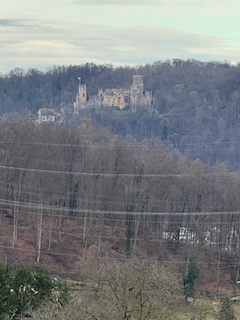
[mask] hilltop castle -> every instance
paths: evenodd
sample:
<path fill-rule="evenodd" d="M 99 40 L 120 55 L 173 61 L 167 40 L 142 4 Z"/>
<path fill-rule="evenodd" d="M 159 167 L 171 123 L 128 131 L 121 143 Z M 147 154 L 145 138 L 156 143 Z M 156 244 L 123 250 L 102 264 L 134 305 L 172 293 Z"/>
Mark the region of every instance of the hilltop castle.
<path fill-rule="evenodd" d="M 119 109 L 123 109 L 127 106 L 131 107 L 133 111 L 136 111 L 136 107 L 139 105 L 151 106 L 152 102 L 152 92 L 144 90 L 144 83 L 142 75 L 133 75 L 133 81 L 132 85 L 130 89 L 108 89 L 104 90 L 99 88 L 97 95 L 88 100 L 87 99 L 87 85 L 81 83 L 81 77 L 79 77 L 79 87 L 76 99 L 76 102 L 74 102 L 74 114 L 79 114 L 79 110 L 86 108 L 91 105 L 98 107 L 102 106 L 105 107 L 118 107 Z"/>

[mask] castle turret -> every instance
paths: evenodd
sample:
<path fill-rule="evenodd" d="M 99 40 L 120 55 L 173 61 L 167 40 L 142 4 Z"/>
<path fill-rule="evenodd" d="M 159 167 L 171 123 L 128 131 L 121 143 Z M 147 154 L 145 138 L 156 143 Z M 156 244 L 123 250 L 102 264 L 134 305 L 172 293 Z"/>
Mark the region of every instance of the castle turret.
<path fill-rule="evenodd" d="M 75 114 L 79 114 L 79 110 L 82 109 L 84 109 L 86 107 L 87 95 L 87 85 L 85 84 L 81 84 L 81 77 L 78 78 L 79 82 L 79 86 L 78 91 L 76 98 L 76 102 L 74 102 L 74 112 Z"/>
<path fill-rule="evenodd" d="M 79 114 L 80 110 L 89 107 L 94 106 L 101 107 L 118 107 L 120 110 L 125 108 L 126 106 L 131 107 L 134 112 L 136 112 L 138 106 L 150 106 L 152 103 L 152 92 L 144 90 L 144 80 L 143 75 L 133 75 L 131 89 L 111 88 L 103 90 L 104 89 L 98 89 L 98 92 L 96 96 L 92 97 L 87 102 L 87 86 L 81 83 L 81 77 L 78 78 L 79 82 L 79 87 L 75 103 L 74 104 L 74 113 Z"/>
<path fill-rule="evenodd" d="M 133 85 L 132 83 L 131 89 L 132 91 L 136 91 L 141 95 L 143 94 L 144 86 L 143 75 L 134 75 L 132 76 L 133 80 Z"/>
<path fill-rule="evenodd" d="M 79 87 L 77 99 L 79 99 L 76 101 L 82 102 L 86 102 L 87 100 L 87 88 L 86 84 L 81 84 L 81 77 L 77 78 L 79 79 Z"/>

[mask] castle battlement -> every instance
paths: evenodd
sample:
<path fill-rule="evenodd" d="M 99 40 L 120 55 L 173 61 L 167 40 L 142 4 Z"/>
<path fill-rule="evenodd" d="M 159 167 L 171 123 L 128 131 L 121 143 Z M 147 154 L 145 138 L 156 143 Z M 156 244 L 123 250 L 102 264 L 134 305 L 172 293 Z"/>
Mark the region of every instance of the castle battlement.
<path fill-rule="evenodd" d="M 79 87 L 78 91 L 74 105 L 74 113 L 78 115 L 80 110 L 88 107 L 88 103 L 89 101 L 89 105 L 108 107 L 118 107 L 119 109 L 123 109 L 127 106 L 133 107 L 132 108 L 135 112 L 138 105 L 143 105 L 150 106 L 152 103 L 152 92 L 144 90 L 144 79 L 142 75 L 133 75 L 133 80 L 132 85 L 130 89 L 119 89 L 113 88 L 104 90 L 99 87 L 97 95 L 93 97 L 88 101 L 87 100 L 87 86 L 81 83 L 81 77 L 79 77 Z"/>

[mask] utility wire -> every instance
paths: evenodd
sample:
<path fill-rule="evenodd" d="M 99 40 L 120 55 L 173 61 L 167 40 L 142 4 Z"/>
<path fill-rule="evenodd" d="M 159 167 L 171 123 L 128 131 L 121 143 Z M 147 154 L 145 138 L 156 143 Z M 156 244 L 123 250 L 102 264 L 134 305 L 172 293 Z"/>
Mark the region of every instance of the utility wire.
<path fill-rule="evenodd" d="M 10 143 L 14 144 L 27 145 L 47 146 L 74 147 L 81 148 L 90 146 L 91 147 L 95 147 L 100 148 L 104 147 L 108 148 L 112 148 L 116 147 L 121 148 L 134 148 L 138 149 L 143 148 L 144 145 L 140 143 L 133 144 L 129 143 L 123 144 L 115 144 L 115 141 L 109 141 L 109 144 L 96 143 L 94 144 L 89 143 L 85 144 L 79 143 L 81 144 L 62 143 L 46 142 L 48 143 L 40 142 L 24 141 L 10 140 L 4 139 L 6 140 L 0 140 L 0 143 L 6 143 L 10 144 Z M 177 143 L 178 146 L 187 146 L 202 145 L 207 146 L 211 145 L 232 144 L 240 144 L 240 140 L 230 140 L 228 141 L 213 141 L 209 143 L 201 142 L 199 142 Z M 166 146 L 160 144 L 156 145 L 149 140 L 149 147 L 154 148 L 166 148 Z M 163 141 L 159 139 L 159 143 Z"/>
<path fill-rule="evenodd" d="M 196 176 L 222 176 L 224 177 L 229 176 L 238 177 L 240 176 L 240 172 L 236 172 L 218 173 L 219 172 L 213 173 L 210 172 L 206 173 L 172 173 L 174 174 L 166 173 L 153 174 L 139 173 L 113 173 L 91 172 L 83 172 L 73 171 L 51 170 L 43 169 L 31 168 L 27 168 L 14 166 L 0 165 L 0 169 L 16 170 L 30 172 L 42 173 L 46 172 L 47 173 L 62 174 L 66 174 L 70 175 L 70 174 L 78 176 L 93 176 L 96 178 L 100 177 L 98 176 L 113 177 L 119 177 L 117 176 L 126 177 L 145 177 L 149 178 L 156 177 L 175 177 Z"/>
<path fill-rule="evenodd" d="M 58 253 L 50 251 L 41 251 L 42 254 L 70 257 L 77 257 L 81 260 L 83 260 L 86 258 L 90 258 L 92 260 L 93 256 L 84 255 L 84 259 L 82 259 L 80 254 L 72 253 Z M 13 249 L 13 247 L 0 245 L 0 248 L 7 249 L 11 249 L 13 250 L 33 252 L 38 253 L 38 250 L 33 249 L 17 248 L 17 247 Z M 108 257 L 104 256 L 106 257 L 94 257 L 95 258 L 105 260 L 116 260 L 127 261 L 130 259 L 129 258 L 121 256 L 117 257 Z M 186 261 L 166 260 L 161 261 L 161 262 L 177 264 L 186 264 Z M 220 262 L 220 264 L 223 265 L 229 265 L 229 263 L 232 267 L 235 266 L 239 266 L 239 264 L 234 264 L 227 262 Z M 159 262 L 159 260 L 149 258 L 151 259 L 141 259 L 141 260 L 149 262 Z M 203 264 L 207 264 L 211 262 L 207 261 L 199 261 L 196 263 Z M 217 261 L 212 261 L 211 264 L 218 264 L 219 262 Z"/>
<path fill-rule="evenodd" d="M 46 209 L 50 211 L 49 213 L 44 213 L 41 215 L 51 218 L 64 218 L 70 220 L 82 220 L 86 219 L 86 221 L 105 221 L 110 220 L 108 221 L 124 222 L 125 224 L 126 215 L 130 216 L 154 217 L 158 216 L 158 212 L 150 214 L 149 216 L 148 212 L 140 212 L 140 214 L 136 212 L 122 212 L 123 218 L 121 219 L 117 219 L 112 217 L 106 216 L 106 215 L 106 211 L 97 210 L 97 217 L 92 216 L 93 212 L 87 209 L 80 211 L 90 216 L 70 216 L 62 214 L 56 214 L 52 213 L 51 207 Z M 240 212 L 229 212 L 225 215 L 234 215 L 239 216 L 239 221 L 219 221 L 219 222 L 215 220 L 211 221 L 207 220 L 208 221 L 189 221 L 183 220 L 185 221 L 177 220 L 173 221 L 169 220 L 167 221 L 151 220 L 147 219 L 143 220 L 137 220 L 137 222 L 141 223 L 165 225 L 168 223 L 172 224 L 179 225 L 179 227 L 184 227 L 190 225 L 204 225 L 208 224 L 212 225 L 233 225 L 240 224 Z M 185 217 L 190 216 L 196 218 L 199 212 L 194 214 L 178 212 L 177 214 L 173 212 L 167 212 L 165 216 L 169 216 L 174 219 L 177 216 L 181 216 L 181 215 Z M 78 211 L 73 209 L 62 207 L 58 207 L 59 212 L 75 212 Z M 32 215 L 38 216 L 40 212 L 32 211 L 20 211 L 19 213 L 23 214 Z M 215 216 L 218 212 L 211 212 L 205 216 L 211 216 L 211 215 Z M 159 216 L 165 217 L 164 212 Z M 113 216 L 115 215 L 115 211 L 111 211 Z M 224 212 L 220 212 L 219 211 L 220 215 L 224 215 Z M 2 211 L 9 209 L 7 208 L 2 208 Z M 40 204 L 36 209 L 40 209 Z M 105 215 L 102 219 L 101 214 Z M 203 211 L 201 216 L 205 217 L 204 216 Z M 3 204 L 0 200 L 0 205 Z M 11 214 L 14 215 L 14 213 Z"/>
<path fill-rule="evenodd" d="M 201 241 L 197 238 L 197 242 L 193 239 L 185 237 L 180 235 L 181 239 L 171 239 L 173 238 L 165 239 L 161 239 L 163 238 L 156 239 L 150 238 L 146 241 L 145 239 L 141 238 L 141 235 L 139 235 L 136 241 L 139 242 L 147 242 L 151 243 L 155 242 L 160 243 L 165 243 L 167 244 L 167 248 L 175 248 L 175 245 L 179 243 L 183 244 L 200 245 L 213 246 L 217 248 L 220 245 L 231 246 L 240 244 L 240 240 L 236 242 L 219 241 L 212 242 L 210 243 L 206 240 Z M 75 230 L 77 234 L 74 234 L 69 232 L 49 229 L 42 229 L 41 227 L 41 231 L 45 233 L 51 233 L 64 235 L 76 238 L 82 241 L 83 239 L 84 234 Z M 111 236 L 104 235 L 102 232 L 101 237 L 97 234 L 86 233 L 86 235 L 90 237 L 99 239 L 99 237 L 104 240 L 109 239 L 116 239 L 122 241 L 126 241 L 127 237 Z M 37 229 L 34 229 L 30 227 L 18 226 L 20 225 L 16 226 L 17 229 L 24 230 L 37 231 Z M 1 224 L 1 226 L 13 228 L 15 226 L 6 224 Z M 106 227 L 99 225 L 94 227 L 104 230 Z M 112 226 L 108 228 L 114 228 L 119 230 L 119 227 L 115 226 Z M 130 242 L 134 242 L 134 237 L 132 237 Z"/>
<path fill-rule="evenodd" d="M 196 215 L 194 216 L 215 215 L 223 215 L 236 214 L 240 214 L 240 212 L 238 211 L 234 211 L 228 212 L 230 211 L 218 212 L 209 212 L 211 211 L 205 212 L 163 212 L 165 211 L 159 212 L 150 212 L 134 211 L 134 212 L 123 210 L 125 211 L 118 211 L 102 210 L 82 209 L 68 208 L 64 208 L 65 211 L 76 212 L 90 213 L 99 214 L 106 214 L 123 215 L 130 214 L 134 216 L 136 215 L 155 216 L 168 216 L 166 215 L 176 216 L 180 215 L 181 216 L 189 216 Z M 39 203 L 29 203 L 31 202 L 25 203 L 21 202 L 12 200 L 0 199 L 0 204 L 9 205 L 13 205 L 11 206 L 17 205 L 20 207 L 27 208 L 29 207 L 38 209 L 42 208 L 44 210 L 58 210 L 59 212 L 59 206 L 50 205 L 46 205 Z"/>
<path fill-rule="evenodd" d="M 70 210 L 74 211 L 78 209 L 68 207 L 64 207 L 62 204 L 68 201 L 66 197 L 66 191 L 53 193 L 51 188 L 44 190 L 46 191 L 42 193 L 36 192 L 27 192 L 21 191 L 19 197 L 20 199 L 33 198 L 37 199 L 44 197 L 46 201 L 51 201 L 55 203 L 59 202 L 59 210 L 63 209 L 64 210 Z M 78 201 L 86 205 L 93 204 L 93 206 L 98 206 L 106 205 L 107 200 L 109 206 L 119 204 L 120 207 L 125 207 L 132 202 L 127 199 L 123 197 L 123 198 L 114 199 L 110 196 L 106 197 L 106 196 L 99 195 L 99 198 L 96 193 L 89 199 L 83 201 L 78 199 Z M 159 199 L 149 198 L 147 202 L 138 198 L 139 199 L 134 199 L 134 206 L 144 206 L 144 209 L 140 212 L 147 213 L 145 206 L 150 205 L 153 212 L 159 212 L 159 207 L 163 207 L 166 205 L 166 201 L 163 199 Z M 173 201 L 174 205 L 179 207 L 183 206 L 183 203 L 179 201 Z M 68 200 L 72 195 L 76 195 L 76 192 L 67 192 Z M 19 204 L 21 203 L 25 204 L 28 202 L 17 200 Z M 46 199 L 46 193 L 48 189 L 50 193 Z M 0 188 L 3 192 L 7 190 L 4 187 Z M 206 206 L 205 204 L 204 208 L 208 207 L 212 208 L 212 206 Z M 5 201 L 15 201 L 9 199 Z M 15 191 L 16 192 L 18 191 L 17 187 Z M 80 196 L 78 191 L 77 196 Z M 14 196 L 11 194 L 10 198 Z M 64 197 L 62 199 L 60 195 Z M 186 214 L 189 211 L 185 211 Z M 174 211 L 171 212 L 174 214 Z"/>

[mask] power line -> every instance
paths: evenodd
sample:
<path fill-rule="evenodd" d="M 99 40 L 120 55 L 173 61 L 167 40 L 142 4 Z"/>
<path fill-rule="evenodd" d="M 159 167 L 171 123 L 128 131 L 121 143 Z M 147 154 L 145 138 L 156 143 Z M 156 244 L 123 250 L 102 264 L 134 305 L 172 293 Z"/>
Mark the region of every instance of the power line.
<path fill-rule="evenodd" d="M 86 258 L 93 258 L 92 256 L 84 255 L 84 259 L 83 257 L 82 259 L 80 254 L 64 253 L 58 253 L 50 251 L 44 251 L 40 250 L 41 254 L 54 255 L 58 256 L 73 257 L 77 257 L 81 260 L 83 260 Z M 141 260 L 149 262 L 161 262 L 177 264 L 186 264 L 186 261 L 166 260 L 159 261 L 159 260 L 149 258 L 151 259 L 141 259 Z M 33 249 L 17 248 L 13 248 L 9 246 L 6 246 L 0 245 L 0 248 L 15 250 L 21 251 L 25 251 L 37 253 L 40 251 L 38 250 Z M 121 256 L 117 257 L 108 257 L 104 256 L 106 257 L 96 257 L 94 258 L 105 260 L 119 260 L 123 261 L 124 260 L 128 262 L 129 258 Z M 221 265 L 224 265 L 239 266 L 239 262 L 238 264 L 234 264 L 227 262 L 220 262 L 220 266 Z M 209 261 L 199 261 L 196 263 L 201 264 L 206 264 L 210 263 Z M 217 260 L 216 262 L 212 261 L 211 262 L 211 264 L 217 264 L 219 263 Z"/>
<path fill-rule="evenodd" d="M 23 141 L 5 140 L 0 140 L 0 143 L 8 143 L 26 145 L 48 146 L 73 147 L 85 148 L 89 146 L 91 147 L 95 147 L 100 148 L 105 147 L 111 149 L 114 147 L 121 147 L 125 148 L 126 147 L 141 148 L 143 147 L 140 143 L 139 146 L 135 144 L 130 144 L 128 143 L 119 145 L 114 142 L 110 141 L 109 144 L 103 144 L 99 143 L 93 144 L 89 143 L 85 144 L 78 144 L 62 143 L 58 143 L 46 142 L 48 143 L 40 142 Z M 154 145 L 150 145 L 153 147 L 154 147 Z M 160 146 L 155 146 L 158 147 Z"/>
<path fill-rule="evenodd" d="M 181 236 L 180 234 L 180 239 L 166 238 L 162 238 L 156 239 L 150 238 L 147 240 L 143 239 L 140 234 L 136 240 L 137 243 L 142 242 L 148 242 L 152 243 L 154 242 L 167 244 L 167 248 L 175 248 L 175 244 L 183 244 L 200 245 L 213 246 L 218 247 L 219 245 L 223 246 L 224 245 L 229 247 L 240 244 L 240 241 L 235 242 L 219 241 L 210 241 L 205 240 L 201 241 L 198 239 L 191 239 L 191 236 L 188 240 L 186 236 Z M 41 228 L 41 232 L 50 234 L 51 233 L 64 235 L 76 238 L 83 241 L 84 233 L 79 233 L 75 234 L 68 232 L 60 230 L 44 229 Z M 99 234 L 93 234 L 86 232 L 85 236 L 91 237 L 99 239 L 100 238 L 104 240 L 109 239 L 116 239 L 126 241 L 127 235 L 125 238 L 116 236 L 108 236 L 101 233 L 101 237 Z M 30 227 L 26 227 L 17 225 L 16 228 L 19 229 L 26 230 L 37 231 L 37 228 L 34 230 Z M 13 228 L 13 225 L 1 224 L 1 226 L 9 227 Z M 105 226 L 98 226 L 95 227 L 103 230 Z M 113 228 L 119 229 L 119 227 L 115 226 L 110 227 Z M 132 237 L 130 242 L 134 242 L 134 237 Z M 164 232 L 167 233 L 169 232 Z"/>
<path fill-rule="evenodd" d="M 48 190 L 51 192 L 48 198 L 48 201 L 56 196 L 57 200 L 51 200 L 56 203 L 57 201 L 59 204 L 59 210 L 70 210 L 74 211 L 78 209 L 68 207 L 64 207 L 60 204 L 70 201 L 68 199 L 73 195 L 77 194 L 74 192 L 67 192 L 68 198 L 67 200 L 66 195 L 66 191 L 61 190 L 61 192 L 52 193 L 52 189 L 48 188 L 42 193 L 34 192 L 27 192 L 21 191 L 21 193 L 16 197 L 20 199 L 28 198 L 32 197 L 39 198 L 46 197 L 46 191 Z M 110 200 L 109 205 L 115 204 L 113 205 L 119 204 L 120 207 L 126 207 L 131 201 L 129 202 L 126 195 L 124 193 L 122 198 L 114 199 L 110 196 L 107 197 L 102 195 L 97 196 L 97 194 L 94 195 L 94 200 L 90 199 L 85 200 L 79 199 L 77 201 L 87 205 L 91 204 L 98 205 L 105 205 L 106 201 Z M 136 198 L 138 199 L 134 199 L 134 206 L 144 205 L 145 206 L 150 205 L 152 210 L 154 209 L 158 209 L 152 212 L 158 212 L 162 202 L 164 204 L 167 202 L 163 199 L 159 199 L 149 198 L 147 202 L 143 200 L 142 202 L 140 198 Z M 183 206 L 183 203 L 179 201 L 174 201 L 174 206 Z M 0 186 L 0 190 L 6 191 L 6 189 Z M 146 209 L 144 209 L 140 212 L 147 213 Z M 19 203 L 21 203 L 20 200 L 15 200 Z M 14 201 L 14 200 L 10 200 L 4 199 L 7 201 Z M 65 198 L 60 198 L 60 195 L 64 197 Z M 40 188 L 36 187 L 37 191 Z M 16 194 L 19 189 L 16 189 Z M 80 195 L 78 191 L 77 196 Z M 25 204 L 27 202 L 21 202 Z M 204 206 L 205 208 L 208 206 Z"/>
<path fill-rule="evenodd" d="M 148 201 L 140 198 L 134 198 L 131 202 L 124 192 L 122 198 L 114 199 L 110 196 L 106 196 L 95 194 L 92 195 L 92 198 L 85 200 L 77 198 L 79 199 L 77 201 L 84 205 L 88 206 L 89 204 L 93 204 L 95 206 L 100 205 L 98 206 L 106 205 L 106 201 L 110 201 L 107 205 L 116 205 L 117 203 L 122 207 L 126 208 L 128 204 L 134 203 L 134 206 L 145 205 L 144 209 L 142 210 L 142 214 L 147 213 L 147 208 L 148 204 L 151 208 L 151 212 L 156 214 L 160 211 L 159 208 L 166 206 L 166 201 L 163 199 L 157 199 L 149 197 Z M 77 208 L 64 207 L 60 204 L 66 203 L 73 194 L 79 196 L 79 192 L 67 192 L 68 198 L 67 200 L 66 195 L 66 190 L 58 190 L 58 192 L 54 193 L 52 188 L 46 188 L 46 190 L 42 188 L 36 187 L 33 189 L 40 190 L 38 189 L 51 192 L 48 198 L 48 201 L 52 201 L 56 205 L 57 201 L 59 203 L 58 208 L 64 210 L 77 211 Z M 34 197 L 35 196 L 39 199 L 44 197 L 46 201 L 46 194 L 44 191 L 42 194 L 38 192 L 26 192 L 22 191 L 17 197 L 18 199 Z M 183 207 L 183 203 L 179 200 L 177 201 L 173 201 L 174 206 Z M 206 210 L 207 207 L 214 208 L 208 204 L 208 206 L 204 205 L 205 210 L 203 212 L 219 212 L 219 210 Z M 186 214 L 192 212 L 186 211 L 179 211 Z M 6 191 L 6 189 L 0 187 L 0 190 Z M 174 214 L 174 211 L 168 211 L 169 215 L 170 213 Z M 228 211 L 228 213 L 232 213 L 234 214 L 237 212 Z M 19 204 L 21 203 L 19 200 L 15 200 Z M 23 204 L 27 205 L 27 202 L 21 202 Z M 11 200 L 3 199 L 6 201 L 15 201 Z M 38 205 L 35 201 L 33 204 Z M 15 194 L 18 190 L 16 188 Z M 54 205 L 48 204 L 52 207 Z M 88 210 L 87 208 L 81 210 Z M 61 195 L 64 198 L 60 198 Z"/>
<path fill-rule="evenodd" d="M 13 140 L 9 140 L 5 139 L 7 140 L 0 140 L 0 143 L 8 143 L 26 145 L 48 146 L 67 147 L 75 147 L 80 148 L 89 147 L 87 146 L 101 148 L 103 147 L 110 148 L 116 147 L 121 148 L 143 148 L 144 145 L 138 142 L 134 144 L 129 143 L 123 144 L 115 144 L 115 141 L 109 141 L 109 144 L 95 143 L 97 144 L 89 143 L 85 144 L 59 143 L 49 142 L 45 143 L 43 142 L 21 141 Z M 195 142 L 181 143 L 177 143 L 178 146 L 187 146 L 202 145 L 207 146 L 211 145 L 232 144 L 240 144 L 240 140 L 230 140 L 228 141 L 213 141 L 207 144 L 204 142 Z M 151 143 L 151 139 L 150 142 L 149 146 L 153 148 L 165 147 L 166 149 L 166 146 L 162 145 L 154 145 L 154 143 Z M 159 143 L 163 141 L 159 139 Z"/>
<path fill-rule="evenodd" d="M 65 208 L 62 210 L 73 212 L 81 212 L 86 213 L 101 214 L 105 214 L 124 215 L 129 214 L 135 216 L 135 215 L 156 216 L 165 216 L 169 215 L 173 216 L 188 216 L 193 215 L 197 216 L 212 215 L 223 215 L 236 214 L 240 214 L 240 212 L 238 211 L 226 211 L 222 212 L 218 211 L 212 212 L 211 211 L 205 212 L 155 212 L 150 212 L 134 211 L 134 212 L 123 210 L 125 211 L 117 211 L 103 210 L 81 209 L 69 208 Z M 48 209 L 49 210 L 59 210 L 59 206 L 50 205 L 46 205 L 39 203 L 29 203 L 31 202 L 25 203 L 21 202 L 12 200 L 0 199 L 0 204 L 8 205 L 12 205 L 12 206 L 16 205 L 20 207 L 25 207 L 23 208 L 29 207 L 38 209 L 42 208 L 44 210 Z"/>
<path fill-rule="evenodd" d="M 16 170 L 23 171 L 32 172 L 36 172 L 40 173 L 42 172 L 58 174 L 69 174 L 80 176 L 93 176 L 97 178 L 100 176 L 111 177 L 115 177 L 119 176 L 124 177 L 145 177 L 149 178 L 154 177 L 169 177 L 202 176 L 221 176 L 225 177 L 228 176 L 239 177 L 240 173 L 238 172 L 217 173 L 212 172 L 204 173 L 171 173 L 173 174 L 167 173 L 152 174 L 142 173 L 113 173 L 91 172 L 83 172 L 73 171 L 51 170 L 44 169 L 30 168 L 26 168 L 14 166 L 0 165 L 0 169 Z"/>
<path fill-rule="evenodd" d="M 81 260 L 81 255 L 76 253 L 63 253 L 48 251 L 41 250 L 41 253 L 46 254 L 55 255 L 66 256 L 70 257 L 72 256 L 79 257 Z M 20 248 L 15 248 L 15 250 L 33 252 L 37 253 L 40 250 Z M 105 239 L 120 239 L 124 241 L 125 239 L 121 237 L 105 237 L 103 234 L 102 238 Z M 161 262 L 170 263 L 186 263 L 186 261 L 180 261 L 182 262 L 176 261 L 172 261 L 164 260 Z M 164 240 L 158 239 L 149 239 L 149 242 L 164 242 Z M 14 250 L 13 249 L 12 247 L 8 246 L 1 245 L 0 248 L 6 248 Z M 165 241 L 168 243 L 168 247 L 171 247 L 171 244 L 172 240 L 170 239 Z M 203 264 L 209 263 L 209 261 L 198 261 L 197 263 Z M 231 246 L 232 244 L 228 242 L 222 242 L 219 244 L 225 244 L 229 246 L 230 245 Z M 71 236 L 76 236 L 66 232 L 61 232 L 61 234 L 65 234 Z M 95 235 L 87 234 L 87 236 L 91 236 L 99 238 L 99 235 Z M 174 243 L 187 243 L 187 240 L 186 242 L 182 241 L 177 241 Z M 146 261 L 158 261 L 155 259 L 146 259 Z M 229 262 L 221 262 L 220 265 L 227 264 L 228 266 Z M 216 261 L 216 262 L 212 261 L 211 260 L 211 264 L 217 264 L 220 262 Z M 49 230 L 45 230 L 45 229 L 41 231 L 49 233 L 51 231 Z M 139 239 L 138 237 L 137 242 L 142 241 L 146 241 L 143 239 Z M 27 227 L 22 227 L 18 226 L 18 228 L 30 229 Z M 117 258 L 111 258 L 107 257 L 107 259 L 111 259 L 118 260 Z M 119 257 L 120 261 L 124 259 L 124 257 Z M 86 256 L 85 253 L 83 257 L 88 258 L 87 254 Z M 58 231 L 56 231 L 52 230 L 52 232 L 58 233 Z M 83 239 L 82 238 L 82 237 L 77 236 L 77 238 Z M 188 244 L 190 242 L 191 244 L 191 238 L 189 242 L 188 240 Z M 239 266 L 239 263 L 234 265 Z M 133 242 L 134 238 L 130 241 Z M 218 245 L 213 243 L 212 245 Z M 230 262 L 231 266 L 233 266 L 232 262 L 231 264 Z M 89 256 L 91 259 L 92 257 L 93 256 Z"/>
<path fill-rule="evenodd" d="M 208 224 L 219 225 L 233 225 L 240 224 L 240 212 L 228 212 L 228 214 L 224 212 L 220 212 L 219 211 L 220 215 L 239 215 L 239 221 L 221 221 L 219 222 L 215 220 L 213 221 L 185 221 L 183 222 L 179 220 L 171 221 L 167 221 L 151 220 L 147 219 L 143 220 L 137 220 L 136 223 L 159 224 L 166 225 L 166 223 L 175 224 L 180 227 L 184 227 L 190 225 L 204 225 Z M 63 218 L 71 220 L 81 220 L 85 219 L 91 221 L 95 220 L 98 221 L 105 221 L 107 220 L 119 222 L 125 222 L 126 218 L 126 215 L 133 216 L 153 217 L 158 216 L 158 212 L 153 213 L 150 215 L 146 212 L 130 212 L 122 212 L 122 215 L 124 215 L 123 219 L 118 219 L 106 216 L 104 218 L 91 216 L 87 217 L 81 216 L 69 216 L 61 214 L 53 214 L 51 208 L 46 209 L 52 212 L 48 213 L 42 213 L 42 215 L 51 218 L 55 217 L 56 218 Z M 183 216 L 192 216 L 197 217 L 198 213 L 187 213 L 178 212 L 177 214 L 173 212 L 168 212 L 166 213 L 161 213 L 161 217 L 168 216 L 174 217 Z M 69 208 L 62 207 L 58 207 L 59 212 L 69 212 L 74 212 L 78 210 L 76 210 Z M 38 216 L 40 213 L 35 211 L 31 212 L 27 211 L 20 212 L 18 213 L 33 215 Z M 88 209 L 82 209 L 81 212 L 88 215 L 95 214 Z M 106 211 L 97 210 L 97 215 L 106 215 Z M 216 215 L 218 212 L 209 212 L 206 216 Z M 111 211 L 113 216 L 115 215 L 115 211 Z M 41 204 L 36 209 L 40 209 Z M 204 211 L 201 216 L 205 217 L 204 216 Z M 0 202 L 0 206 L 1 204 L 4 202 Z M 136 221 L 132 221 L 133 223 Z"/>

